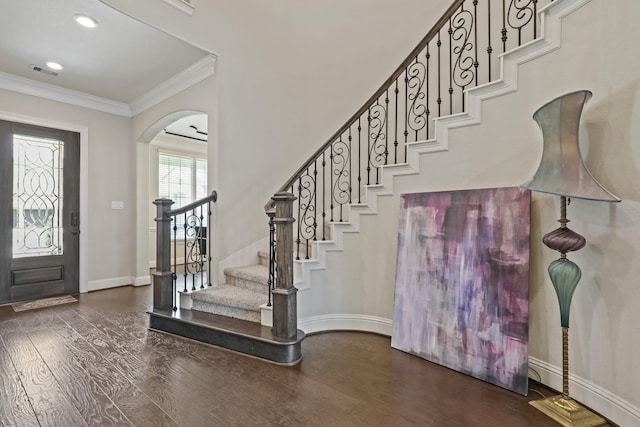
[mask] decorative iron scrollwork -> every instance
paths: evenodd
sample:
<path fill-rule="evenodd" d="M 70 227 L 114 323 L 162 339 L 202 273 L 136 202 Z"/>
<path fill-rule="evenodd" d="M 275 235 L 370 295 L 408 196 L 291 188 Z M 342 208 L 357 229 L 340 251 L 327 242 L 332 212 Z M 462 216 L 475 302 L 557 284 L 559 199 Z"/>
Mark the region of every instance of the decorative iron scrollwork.
<path fill-rule="evenodd" d="M 333 200 L 340 206 L 351 202 L 351 187 L 350 182 L 351 178 L 349 169 L 350 151 L 349 145 L 340 137 L 332 146 L 332 172 L 334 177 L 332 193 Z"/>
<path fill-rule="evenodd" d="M 469 41 L 473 30 L 473 16 L 471 12 L 467 10 L 462 9 L 454 15 L 452 22 L 453 31 L 452 40 L 457 43 L 453 48 L 453 52 L 456 56 L 453 72 L 453 80 L 455 84 L 463 89 L 473 82 L 475 77 L 474 66 L 474 58 L 471 52 L 473 51 L 473 44 Z"/>
<path fill-rule="evenodd" d="M 407 113 L 407 120 L 409 128 L 416 132 L 423 129 L 426 125 L 427 121 L 426 94 L 424 88 L 426 77 L 426 65 L 416 59 L 406 70 L 406 76 L 407 98 L 409 102 L 409 107 Z"/>
<path fill-rule="evenodd" d="M 200 281 L 200 288 L 204 288 L 204 278 L 203 273 L 205 270 L 205 264 L 207 260 L 206 241 L 206 227 L 204 223 L 204 217 L 201 208 L 199 213 L 195 210 L 185 213 L 184 222 L 184 267 L 185 287 L 189 276 L 192 282 L 192 290 L 196 290 L 196 282 Z"/>
<path fill-rule="evenodd" d="M 388 152 L 386 141 L 385 127 L 387 118 L 387 109 L 377 101 L 368 109 L 369 137 L 370 145 L 368 151 L 368 172 L 372 169 L 377 170 L 378 166 L 387 164 Z M 376 185 L 378 182 L 378 173 L 376 176 Z"/>
<path fill-rule="evenodd" d="M 299 209 L 297 247 L 296 250 L 296 259 L 300 259 L 300 245 L 303 244 L 305 248 L 305 256 L 308 260 L 308 253 L 309 241 L 316 239 L 317 220 L 316 219 L 316 191 L 317 187 L 316 180 L 316 174 L 311 174 L 308 167 L 298 182 L 298 205 Z"/>
<path fill-rule="evenodd" d="M 537 0 L 511 0 L 509 6 L 507 16 L 507 21 L 510 27 L 517 30 L 520 30 L 524 27 L 531 21 L 535 14 L 535 7 L 537 3 Z"/>

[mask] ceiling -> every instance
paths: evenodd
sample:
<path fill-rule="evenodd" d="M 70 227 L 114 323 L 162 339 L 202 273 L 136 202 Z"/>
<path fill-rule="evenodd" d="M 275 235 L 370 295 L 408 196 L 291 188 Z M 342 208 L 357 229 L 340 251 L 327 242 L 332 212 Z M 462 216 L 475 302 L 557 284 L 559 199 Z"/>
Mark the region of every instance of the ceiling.
<path fill-rule="evenodd" d="M 212 54 L 127 16 L 96 0 L 0 0 L 0 77 L 18 80 L 22 86 L 32 84 L 43 87 L 53 85 L 55 89 L 72 90 L 118 103 L 130 104 L 180 73 Z M 32 64 L 45 69 L 48 61 L 59 62 L 64 68 L 57 77 L 37 72 L 30 69 Z M 73 20 L 74 14 L 86 14 L 98 21 L 98 27 L 91 29 L 83 28 Z"/>

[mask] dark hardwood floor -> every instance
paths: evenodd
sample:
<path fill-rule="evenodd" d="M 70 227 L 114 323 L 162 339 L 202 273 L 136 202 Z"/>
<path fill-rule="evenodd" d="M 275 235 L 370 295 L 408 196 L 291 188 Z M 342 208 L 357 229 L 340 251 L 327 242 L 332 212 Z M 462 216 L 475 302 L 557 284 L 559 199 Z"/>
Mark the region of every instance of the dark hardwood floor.
<path fill-rule="evenodd" d="M 526 403 L 540 396 L 535 391 L 524 397 L 390 348 L 390 338 L 367 333 L 335 332 L 308 336 L 303 343 L 303 361 L 295 367 L 282 367 L 188 340 L 149 331 L 147 314 L 152 298 L 150 287 L 125 287 L 80 295 L 80 302 L 34 311 L 14 313 L 10 306 L 0 307 L 0 426 L 11 426 L 204 426 L 557 426 L 554 422 Z M 552 392 L 535 382 L 531 387 L 547 396 Z"/>

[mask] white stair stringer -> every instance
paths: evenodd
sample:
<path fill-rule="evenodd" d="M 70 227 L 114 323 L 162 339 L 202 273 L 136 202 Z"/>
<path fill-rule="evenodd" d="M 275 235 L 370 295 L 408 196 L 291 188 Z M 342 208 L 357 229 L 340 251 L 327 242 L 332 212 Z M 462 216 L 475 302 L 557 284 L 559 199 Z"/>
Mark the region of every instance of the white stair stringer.
<path fill-rule="evenodd" d="M 434 139 L 407 143 L 407 163 L 381 166 L 381 184 L 364 186 L 365 193 L 363 198 L 366 203 L 348 205 L 348 222 L 331 222 L 331 240 L 313 242 L 315 259 L 294 261 L 294 286 L 302 291 L 311 288 L 311 271 L 327 269 L 326 252 L 343 251 L 343 233 L 360 233 L 360 215 L 377 215 L 377 201 L 379 196 L 389 196 L 394 194 L 393 184 L 395 176 L 420 174 L 420 155 L 447 151 L 449 146 L 449 130 L 481 124 L 483 101 L 499 97 L 517 91 L 518 87 L 518 72 L 519 66 L 556 50 L 561 47 L 562 20 L 592 0 L 556 0 L 538 11 L 541 23 L 540 30 L 541 37 L 500 55 L 500 79 L 472 88 L 465 90 L 465 103 L 468 111 L 434 119 L 435 124 Z M 305 329 L 307 333 L 323 330 L 319 325 L 324 323 L 320 321 L 305 322 L 311 326 Z M 312 327 L 313 323 L 318 323 L 319 329 Z M 391 335 L 390 320 L 387 334 Z M 380 327 L 373 327 L 377 332 Z"/>

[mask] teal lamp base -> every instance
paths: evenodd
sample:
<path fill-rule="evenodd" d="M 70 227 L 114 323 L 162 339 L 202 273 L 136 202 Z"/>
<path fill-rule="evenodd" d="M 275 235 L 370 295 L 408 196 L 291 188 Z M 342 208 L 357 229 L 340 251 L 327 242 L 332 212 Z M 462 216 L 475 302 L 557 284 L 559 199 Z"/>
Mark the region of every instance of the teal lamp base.
<path fill-rule="evenodd" d="M 602 425 L 606 423 L 605 419 L 589 410 L 574 400 L 569 395 L 568 338 L 570 309 L 572 297 L 581 277 L 581 271 L 578 265 L 566 258 L 567 252 L 581 249 L 586 243 L 584 237 L 567 228 L 566 209 L 566 197 L 561 196 L 561 226 L 543 237 L 543 242 L 550 248 L 560 252 L 560 258 L 552 262 L 547 269 L 557 295 L 559 304 L 562 330 L 563 347 L 563 387 L 562 394 L 539 400 L 531 401 L 530 404 L 565 427 L 590 427 Z"/>

